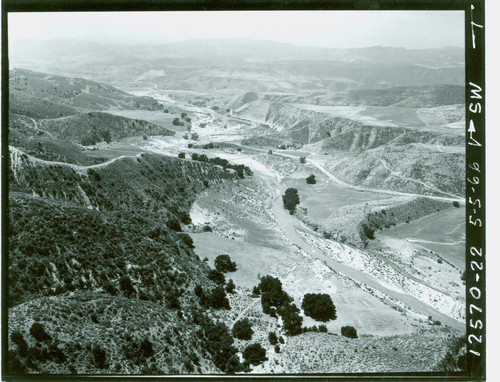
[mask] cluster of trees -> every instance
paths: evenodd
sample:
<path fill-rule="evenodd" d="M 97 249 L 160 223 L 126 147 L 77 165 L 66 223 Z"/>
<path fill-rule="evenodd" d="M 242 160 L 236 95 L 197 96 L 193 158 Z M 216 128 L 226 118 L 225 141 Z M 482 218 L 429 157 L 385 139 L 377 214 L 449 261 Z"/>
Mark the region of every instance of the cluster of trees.
<path fill-rule="evenodd" d="M 51 336 L 46 330 L 44 325 L 38 322 L 34 322 L 30 328 L 29 332 L 31 336 L 35 341 L 33 346 L 29 346 L 27 341 L 24 338 L 21 332 L 17 331 L 12 332 L 10 338 L 15 345 L 15 350 L 9 350 L 8 357 L 8 369 L 11 374 L 28 373 L 28 368 L 38 370 L 37 362 L 53 362 L 60 364 L 66 361 L 66 356 L 63 351 L 59 346 L 59 341 Z"/>
<path fill-rule="evenodd" d="M 222 166 L 222 167 L 236 170 L 237 175 L 241 178 L 244 178 L 246 174 L 249 176 L 253 175 L 253 171 L 249 167 L 242 164 L 238 165 L 234 164 L 230 164 L 227 160 L 219 157 L 212 158 L 208 158 L 206 154 L 201 154 L 193 153 L 190 158 L 193 160 L 210 163 Z"/>
<path fill-rule="evenodd" d="M 218 256 L 217 256 L 214 263 L 216 269 L 221 272 L 225 273 L 229 272 L 233 272 L 237 270 L 237 267 L 235 262 L 231 261 L 230 255 L 222 254 Z"/>
<path fill-rule="evenodd" d="M 295 212 L 296 206 L 300 203 L 300 199 L 296 188 L 287 188 L 284 195 L 282 197 L 284 208 L 290 211 L 290 214 L 293 214 Z"/>
<path fill-rule="evenodd" d="M 304 311 L 304 314 L 316 320 L 324 322 L 336 319 L 336 309 L 332 301 L 331 297 L 327 294 L 305 294 L 303 301 L 301 306 Z"/>
<path fill-rule="evenodd" d="M 177 116 L 172 122 L 173 125 L 176 126 L 184 126 L 184 122 L 181 122 Z"/>
<path fill-rule="evenodd" d="M 86 136 L 85 136 L 80 140 L 80 144 L 84 146 L 94 145 L 104 140 L 106 143 L 110 143 L 112 141 L 111 134 L 109 130 L 103 130 L 99 131 L 99 134 L 95 129 L 90 135 Z"/>
<path fill-rule="evenodd" d="M 224 309 L 231 310 L 230 306 L 229 301 L 226 294 L 226 290 L 224 289 L 223 285 L 219 285 L 209 291 L 205 291 L 200 285 L 197 285 L 194 290 L 195 295 L 199 298 L 200 305 L 203 307 L 212 307 L 216 309 Z"/>
<path fill-rule="evenodd" d="M 224 323 L 220 322 L 215 323 L 207 318 L 203 318 L 200 323 L 201 329 L 199 335 L 206 345 L 208 351 L 212 356 L 212 360 L 216 366 L 223 372 L 230 374 L 243 370 L 243 368 L 236 353 L 238 350 L 233 345 L 234 339 L 230 332 L 228 327 Z"/>
<path fill-rule="evenodd" d="M 280 315 L 283 320 L 283 327 L 287 334 L 292 335 L 296 335 L 302 333 L 302 323 L 303 319 L 299 314 L 300 310 L 295 306 L 297 305 L 291 303 L 292 299 L 282 288 L 282 284 L 280 280 L 271 276 L 264 276 L 258 286 L 254 287 L 254 293 L 261 294 L 261 301 L 263 312 L 272 316 Z"/>

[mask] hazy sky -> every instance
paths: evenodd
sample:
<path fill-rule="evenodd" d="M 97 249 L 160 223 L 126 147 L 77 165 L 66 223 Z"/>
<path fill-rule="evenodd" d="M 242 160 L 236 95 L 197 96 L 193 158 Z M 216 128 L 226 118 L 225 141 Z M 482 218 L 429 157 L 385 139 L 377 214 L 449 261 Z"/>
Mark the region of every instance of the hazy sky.
<path fill-rule="evenodd" d="M 30 39 L 56 39 L 67 38 L 103 42 L 157 43 L 198 38 L 245 38 L 293 43 L 298 45 L 340 48 L 376 46 L 389 46 L 411 48 L 433 48 L 447 46 L 464 47 L 464 15 L 462 11 L 264 11 L 239 12 L 212 11 L 210 12 L 112 12 L 90 13 L 9 13 L 9 40 Z"/>

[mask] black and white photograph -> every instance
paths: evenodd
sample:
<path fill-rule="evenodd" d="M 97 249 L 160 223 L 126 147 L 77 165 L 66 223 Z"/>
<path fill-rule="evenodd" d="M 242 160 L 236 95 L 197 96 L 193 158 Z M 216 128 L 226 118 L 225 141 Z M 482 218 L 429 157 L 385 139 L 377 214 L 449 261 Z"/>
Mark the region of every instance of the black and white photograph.
<path fill-rule="evenodd" d="M 479 22 L 465 31 L 466 18 L 477 15 L 465 10 L 394 10 L 261 10 L 62 12 L 12 12 L 8 13 L 8 85 L 4 151 L 6 204 L 4 215 L 4 362 L 6 376 L 65 375 L 149 376 L 376 375 L 387 373 L 463 376 L 472 366 L 484 339 L 481 305 L 466 305 L 470 298 L 482 300 L 479 271 L 483 272 L 483 247 L 468 247 L 467 240 L 484 228 L 482 190 L 482 161 L 466 161 L 466 150 L 483 150 L 484 129 L 480 121 L 484 84 L 467 79 L 467 51 L 481 45 L 483 29 Z"/>

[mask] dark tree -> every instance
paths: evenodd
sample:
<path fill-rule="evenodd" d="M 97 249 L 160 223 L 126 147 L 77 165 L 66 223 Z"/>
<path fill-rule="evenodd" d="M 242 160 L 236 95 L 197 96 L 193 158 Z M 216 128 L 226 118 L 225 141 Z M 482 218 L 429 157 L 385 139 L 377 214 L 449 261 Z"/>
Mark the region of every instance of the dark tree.
<path fill-rule="evenodd" d="M 328 332 L 326 325 L 319 325 L 318 330 L 320 332 L 324 332 L 324 333 Z"/>
<path fill-rule="evenodd" d="M 228 284 L 227 282 L 226 289 L 227 293 L 233 293 L 235 289 L 235 285 L 232 279 L 229 279 Z"/>
<path fill-rule="evenodd" d="M 225 372 L 228 374 L 233 374 L 236 372 L 241 371 L 242 367 L 239 358 L 236 354 L 233 354 L 229 359 L 226 364 L 225 368 Z"/>
<path fill-rule="evenodd" d="M 332 320 L 336 319 L 336 309 L 332 301 L 330 296 L 327 294 L 305 294 L 302 304 L 302 309 L 304 310 L 304 314 L 316 320 L 325 322 L 332 319 Z"/>
<path fill-rule="evenodd" d="M 190 215 L 186 211 L 182 211 L 178 213 L 177 216 L 182 223 L 188 225 L 186 224 L 191 224 L 192 222 Z"/>
<path fill-rule="evenodd" d="M 179 235 L 182 241 L 190 248 L 194 248 L 194 244 L 193 240 L 189 235 L 184 233 L 180 233 Z"/>
<path fill-rule="evenodd" d="M 187 155 L 183 152 L 180 152 L 178 155 L 179 158 L 184 159 L 186 156 Z"/>
<path fill-rule="evenodd" d="M 310 175 L 310 176 L 306 178 L 306 183 L 309 184 L 315 184 L 316 182 L 315 175 Z"/>
<path fill-rule="evenodd" d="M 236 322 L 233 326 L 232 331 L 233 337 L 244 340 L 250 340 L 253 334 L 253 332 L 251 324 L 248 318 L 244 318 Z"/>
<path fill-rule="evenodd" d="M 211 269 L 208 274 L 208 278 L 218 284 L 224 284 L 225 282 L 225 278 L 223 273 L 215 269 Z"/>
<path fill-rule="evenodd" d="M 230 255 L 222 254 L 218 256 L 217 256 L 214 263 L 215 267 L 218 271 L 226 273 L 227 272 L 233 272 L 237 270 L 236 263 L 231 261 Z"/>
<path fill-rule="evenodd" d="M 269 332 L 268 338 L 271 345 L 276 345 L 278 341 L 278 339 L 277 335 L 273 332 Z"/>
<path fill-rule="evenodd" d="M 202 286 L 198 284 L 198 285 L 195 286 L 194 291 L 195 295 L 199 297 L 203 292 L 203 290 Z"/>
<path fill-rule="evenodd" d="M 172 124 L 176 126 L 180 124 L 179 118 L 176 117 L 172 122 Z"/>
<path fill-rule="evenodd" d="M 354 327 L 350 326 L 345 326 L 341 328 L 341 334 L 346 337 L 351 338 L 358 338 L 356 329 Z"/>
<path fill-rule="evenodd" d="M 229 310 L 230 308 L 229 302 L 227 298 L 226 293 L 223 287 L 219 286 L 215 288 L 214 288 L 211 293 L 208 297 L 209 304 L 216 309 L 221 309 L 225 308 L 225 309 Z"/>
<path fill-rule="evenodd" d="M 289 210 L 291 214 L 293 214 L 297 205 L 300 203 L 300 200 L 297 189 L 293 188 L 287 188 L 286 192 L 285 190 L 285 195 L 282 196 L 284 207 L 285 209 Z"/>
<path fill-rule="evenodd" d="M 306 157 L 305 156 L 301 156 L 300 159 L 300 163 L 306 163 Z"/>
<path fill-rule="evenodd" d="M 166 225 L 168 228 L 177 232 L 181 232 L 182 230 L 181 226 L 178 220 L 173 218 L 171 219 L 169 219 L 166 223 Z"/>
<path fill-rule="evenodd" d="M 46 342 L 51 340 L 51 336 L 45 331 L 45 329 L 44 325 L 39 323 L 40 322 L 34 322 L 30 328 L 30 333 L 33 337 L 36 340 L 42 342 Z"/>
<path fill-rule="evenodd" d="M 130 298 L 130 296 L 134 293 L 134 289 L 131 281 L 129 277 L 127 276 L 123 276 L 120 280 L 120 287 L 122 291 L 126 297 Z"/>
<path fill-rule="evenodd" d="M 366 223 L 363 223 L 362 226 L 362 230 L 365 237 L 371 240 L 375 239 L 374 238 L 374 233 L 375 231 L 373 227 Z"/>
<path fill-rule="evenodd" d="M 100 347 L 98 344 L 93 350 L 92 352 L 94 363 L 95 364 L 97 368 L 101 369 L 105 368 L 106 364 L 106 354 L 105 350 Z"/>
<path fill-rule="evenodd" d="M 21 333 L 17 331 L 13 331 L 11 335 L 11 340 L 17 345 L 17 349 L 20 356 L 22 357 L 26 356 L 26 353 L 28 349 L 28 345 L 26 341 L 24 339 Z"/>
<path fill-rule="evenodd" d="M 243 352 L 243 358 L 249 363 L 253 365 L 257 365 L 261 363 L 266 360 L 267 360 L 266 355 L 266 350 L 258 343 L 254 343 L 245 348 Z"/>

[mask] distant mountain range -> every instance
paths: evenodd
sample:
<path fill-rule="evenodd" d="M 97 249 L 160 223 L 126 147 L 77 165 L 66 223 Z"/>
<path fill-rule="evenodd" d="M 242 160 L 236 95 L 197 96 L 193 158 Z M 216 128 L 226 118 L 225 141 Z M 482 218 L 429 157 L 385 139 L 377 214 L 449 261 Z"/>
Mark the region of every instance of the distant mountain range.
<path fill-rule="evenodd" d="M 9 54 L 12 61 L 36 58 L 73 61 L 82 59 L 86 62 L 111 62 L 117 60 L 134 61 L 139 60 L 153 60 L 171 58 L 187 58 L 210 62 L 231 61 L 263 62 L 289 60 L 324 60 L 342 62 L 353 62 L 364 61 L 376 63 L 425 65 L 434 67 L 453 66 L 464 66 L 464 52 L 462 48 L 450 47 L 435 49 L 411 49 L 377 46 L 364 48 L 344 49 L 338 49 L 298 46 L 293 44 L 268 41 L 240 39 L 222 39 L 214 40 L 194 39 L 179 42 L 160 44 L 144 44 L 122 45 L 73 40 L 50 40 L 44 41 L 22 40 L 11 43 Z"/>

